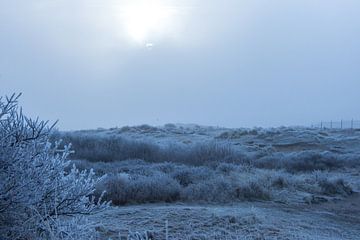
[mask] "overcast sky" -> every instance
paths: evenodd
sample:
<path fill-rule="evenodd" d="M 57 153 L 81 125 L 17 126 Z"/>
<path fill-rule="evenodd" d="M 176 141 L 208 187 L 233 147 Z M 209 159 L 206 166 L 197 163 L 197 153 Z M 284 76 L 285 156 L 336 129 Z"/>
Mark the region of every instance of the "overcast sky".
<path fill-rule="evenodd" d="M 171 1 L 103 0 L 0 0 L 0 95 L 22 92 L 21 105 L 28 114 L 51 120 L 60 119 L 58 127 L 62 129 L 82 129 L 143 124 L 160 125 L 166 123 L 192 123 L 233 127 L 296 125 L 309 124 L 323 120 L 360 119 L 360 0 L 175 0 Z"/>

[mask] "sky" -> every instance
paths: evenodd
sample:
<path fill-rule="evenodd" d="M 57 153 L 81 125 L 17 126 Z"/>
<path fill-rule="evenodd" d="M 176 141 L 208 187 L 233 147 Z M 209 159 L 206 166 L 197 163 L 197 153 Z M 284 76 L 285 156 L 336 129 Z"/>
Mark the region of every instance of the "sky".
<path fill-rule="evenodd" d="M 167 123 L 194 123 L 202 125 L 233 127 L 269 127 L 299 125 L 308 125 L 322 121 L 346 119 L 360 119 L 360 0 L 148 0 L 0 0 L 0 96 L 9 95 L 14 92 L 23 92 L 20 103 L 25 113 L 52 121 L 59 120 L 58 127 L 64 130 L 104 128 L 143 124 L 160 125 Z"/>

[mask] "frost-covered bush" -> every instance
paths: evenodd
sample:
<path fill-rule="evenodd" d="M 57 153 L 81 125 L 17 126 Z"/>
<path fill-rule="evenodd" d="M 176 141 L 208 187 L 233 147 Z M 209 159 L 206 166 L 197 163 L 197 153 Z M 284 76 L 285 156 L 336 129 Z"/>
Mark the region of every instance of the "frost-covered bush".
<path fill-rule="evenodd" d="M 261 129 L 235 129 L 237 130 L 232 130 L 223 132 L 218 136 L 217 137 L 217 138 L 222 139 L 237 139 L 247 135 L 258 135 L 259 133 L 258 131 Z"/>
<path fill-rule="evenodd" d="M 297 172 L 310 172 L 316 170 L 333 170 L 345 167 L 352 167 L 360 165 L 359 157 L 355 155 L 346 154 L 346 155 L 337 154 L 329 152 L 305 151 L 300 152 L 286 153 L 277 153 L 272 155 L 266 156 L 256 161 L 255 164 L 257 167 L 271 169 L 285 169 L 290 172 L 296 173 Z"/>
<path fill-rule="evenodd" d="M 242 200 L 269 200 L 270 198 L 270 193 L 258 182 L 248 182 L 250 183 L 242 184 L 236 188 L 235 193 L 236 191 L 236 198 Z"/>
<path fill-rule="evenodd" d="M 181 193 L 181 198 L 188 201 L 196 201 L 217 202 L 229 202 L 235 200 L 236 196 L 235 195 L 235 187 L 233 182 L 228 179 L 221 176 L 216 177 L 207 181 L 198 182 L 200 183 L 191 184 L 183 189 Z"/>
<path fill-rule="evenodd" d="M 131 166 L 130 161 L 123 166 L 128 166 L 127 172 L 123 171 L 124 167 L 117 166 L 121 172 L 111 174 L 104 179 L 101 183 L 97 185 L 97 195 L 106 190 L 105 198 L 112 201 L 115 205 L 121 205 L 131 203 L 158 202 L 187 201 L 194 202 L 198 201 L 211 202 L 225 202 L 254 200 L 258 199 L 265 200 L 270 198 L 267 185 L 271 186 L 271 182 L 263 172 L 267 170 L 258 171 L 257 173 L 244 171 L 234 165 L 225 165 L 231 169 L 231 172 L 223 171 L 204 166 L 198 167 L 168 163 L 153 164 L 147 163 L 136 164 L 137 161 L 133 161 Z"/>
<path fill-rule="evenodd" d="M 145 177 L 141 176 L 137 177 L 134 181 L 131 182 L 129 195 L 137 202 L 154 202 L 161 201 L 170 202 L 178 200 L 180 191 L 180 186 L 175 180 L 164 174 L 160 173 L 150 177 Z"/>
<path fill-rule="evenodd" d="M 100 197 L 97 203 L 92 196 L 95 184 L 99 181 L 94 176 L 93 171 L 78 171 L 75 167 L 66 173 L 64 169 L 70 164 L 66 159 L 70 152 L 68 147 L 59 150 L 58 145 L 52 146 L 48 141 L 52 126 L 48 127 L 48 123 L 37 119 L 33 120 L 25 116 L 17 105 L 18 96 L 13 95 L 9 98 L 0 99 L 0 239 L 89 239 L 96 238 L 95 230 L 93 224 L 86 220 L 85 216 L 105 209 L 109 204 L 102 202 Z"/>
<path fill-rule="evenodd" d="M 264 200 L 270 200 L 270 194 L 268 191 L 261 183 L 253 181 L 243 182 L 239 182 L 234 179 L 230 177 L 221 176 L 217 175 L 217 176 L 211 179 L 191 184 L 184 188 L 181 193 L 181 199 L 189 201 L 223 202 L 241 201 Z"/>
<path fill-rule="evenodd" d="M 180 168 L 172 173 L 172 177 L 176 180 L 177 180 L 180 185 L 185 187 L 189 185 L 194 183 L 194 176 L 193 172 L 190 168 L 184 167 L 178 167 Z"/>
<path fill-rule="evenodd" d="M 192 167 L 181 165 L 183 166 L 178 166 L 176 170 L 175 170 L 171 173 L 171 177 L 178 181 L 180 185 L 185 187 L 191 184 L 206 181 L 215 177 L 217 177 L 216 176 L 215 172 L 211 169 L 207 167 Z"/>
<path fill-rule="evenodd" d="M 175 171 L 181 166 L 184 166 L 182 165 L 178 165 L 173 163 L 167 162 L 163 163 L 154 164 L 152 165 L 152 169 L 156 169 L 154 170 L 159 171 L 166 174 L 169 174 Z"/>
<path fill-rule="evenodd" d="M 73 159 L 81 159 L 96 162 L 110 162 L 127 160 L 132 159 L 141 159 L 145 161 L 154 163 L 167 162 L 179 163 L 198 166 L 205 165 L 215 165 L 220 162 L 241 163 L 248 163 L 249 159 L 245 155 L 235 151 L 229 144 L 221 144 L 217 142 L 207 142 L 191 146 L 184 146 L 177 144 L 170 145 L 161 147 L 153 143 L 145 141 L 132 140 L 124 138 L 118 135 L 106 135 L 95 132 L 87 131 L 77 131 L 73 132 L 54 132 L 51 137 L 54 142 L 62 138 L 64 145 L 71 143 L 76 152 L 70 156 Z"/>
<path fill-rule="evenodd" d="M 143 159 L 152 162 L 161 161 L 159 146 L 143 141 L 130 140 L 117 136 L 109 135 L 111 136 L 98 135 L 86 132 L 78 131 L 74 132 L 69 132 L 63 133 L 57 132 L 51 136 L 53 140 L 63 139 L 64 144 L 71 143 L 76 152 L 70 158 L 77 159 L 85 159 L 89 161 L 111 162 L 115 161 L 131 159 Z"/>
<path fill-rule="evenodd" d="M 109 175 L 118 173 L 123 172 L 127 173 L 136 172 L 140 171 L 140 169 L 143 170 L 144 174 L 146 174 L 146 170 L 150 175 L 151 173 L 146 165 L 149 163 L 147 163 L 142 160 L 138 160 L 134 159 L 136 160 L 129 160 L 113 162 L 92 162 L 85 160 L 71 160 L 72 163 L 75 164 L 76 168 L 80 170 L 93 169 L 94 173 L 95 171 L 96 176 L 101 176 L 109 174 Z M 64 170 L 69 171 L 71 166 L 70 166 Z"/>
<path fill-rule="evenodd" d="M 106 191 L 105 199 L 110 200 L 111 200 L 114 205 L 120 205 L 128 203 L 131 200 L 129 194 L 129 190 L 130 180 L 129 175 L 122 173 L 120 174 L 114 175 L 110 175 L 103 179 L 103 181 L 99 182 L 96 187 L 96 190 L 95 195 L 99 196 L 100 197 L 102 193 L 102 192 Z"/>
<path fill-rule="evenodd" d="M 109 176 L 97 185 L 97 195 L 106 190 L 106 198 L 117 205 L 151 202 L 177 201 L 190 202 L 207 202 L 211 203 L 261 200 L 292 201 L 297 201 L 308 195 L 328 195 L 340 197 L 349 195 L 355 183 L 340 173 L 334 178 L 333 172 L 320 171 L 292 173 L 286 170 L 249 168 L 244 165 L 226 164 L 220 164 L 215 168 L 208 166 L 191 166 L 183 164 L 169 163 L 150 163 L 138 160 L 129 160 L 118 162 L 108 163 L 86 162 L 87 167 L 103 173 L 108 172 Z M 343 178 L 343 182 L 335 180 Z"/>
<path fill-rule="evenodd" d="M 319 185 L 321 188 L 322 193 L 326 195 L 340 195 L 347 196 L 352 194 L 353 192 L 352 188 L 342 179 L 328 180 L 330 179 L 323 179 L 319 181 Z"/>
<path fill-rule="evenodd" d="M 191 148 L 185 161 L 193 165 L 204 165 L 204 163 L 231 162 L 237 160 L 237 156 L 232 148 L 228 145 L 219 144 L 215 142 L 210 142 L 212 143 L 205 144 L 201 144 L 197 145 L 192 148 Z"/>
<path fill-rule="evenodd" d="M 110 176 L 103 180 L 98 186 L 98 194 L 105 190 L 107 193 L 104 198 L 112 201 L 114 205 L 121 205 L 129 203 L 138 203 L 161 202 L 172 202 L 179 199 L 180 191 L 180 186 L 178 182 L 167 175 L 156 171 L 152 176 L 130 175 L 125 175 L 122 173 L 114 176 Z"/>
<path fill-rule="evenodd" d="M 235 165 L 230 163 L 220 163 L 217 167 L 216 169 L 221 173 L 226 174 L 224 175 L 228 175 L 232 172 L 237 170 L 238 168 L 239 167 Z"/>

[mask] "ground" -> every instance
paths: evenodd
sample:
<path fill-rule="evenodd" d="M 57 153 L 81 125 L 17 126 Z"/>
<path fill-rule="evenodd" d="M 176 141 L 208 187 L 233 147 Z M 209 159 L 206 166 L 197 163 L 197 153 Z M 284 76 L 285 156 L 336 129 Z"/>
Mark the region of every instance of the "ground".
<path fill-rule="evenodd" d="M 290 205 L 271 202 L 247 202 L 223 205 L 193 204 L 149 204 L 120 207 L 114 207 L 94 217 L 98 223 L 103 223 L 103 227 L 99 228 L 103 239 L 120 239 L 121 233 L 124 237 L 129 229 L 133 232 L 137 232 L 145 236 L 148 230 L 148 236 L 152 236 L 156 239 L 165 239 L 166 230 L 166 221 L 168 221 L 168 233 L 169 239 L 360 239 L 360 194 L 355 194 L 343 200 L 319 204 L 296 204 Z"/>

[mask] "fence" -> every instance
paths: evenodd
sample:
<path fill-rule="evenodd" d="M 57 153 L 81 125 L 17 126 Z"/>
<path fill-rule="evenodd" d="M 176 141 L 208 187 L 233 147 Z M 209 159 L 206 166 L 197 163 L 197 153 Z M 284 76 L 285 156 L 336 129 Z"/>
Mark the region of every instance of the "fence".
<path fill-rule="evenodd" d="M 331 129 L 360 129 L 360 120 L 343 120 L 339 121 L 323 121 L 319 123 L 310 125 L 312 128 Z"/>

